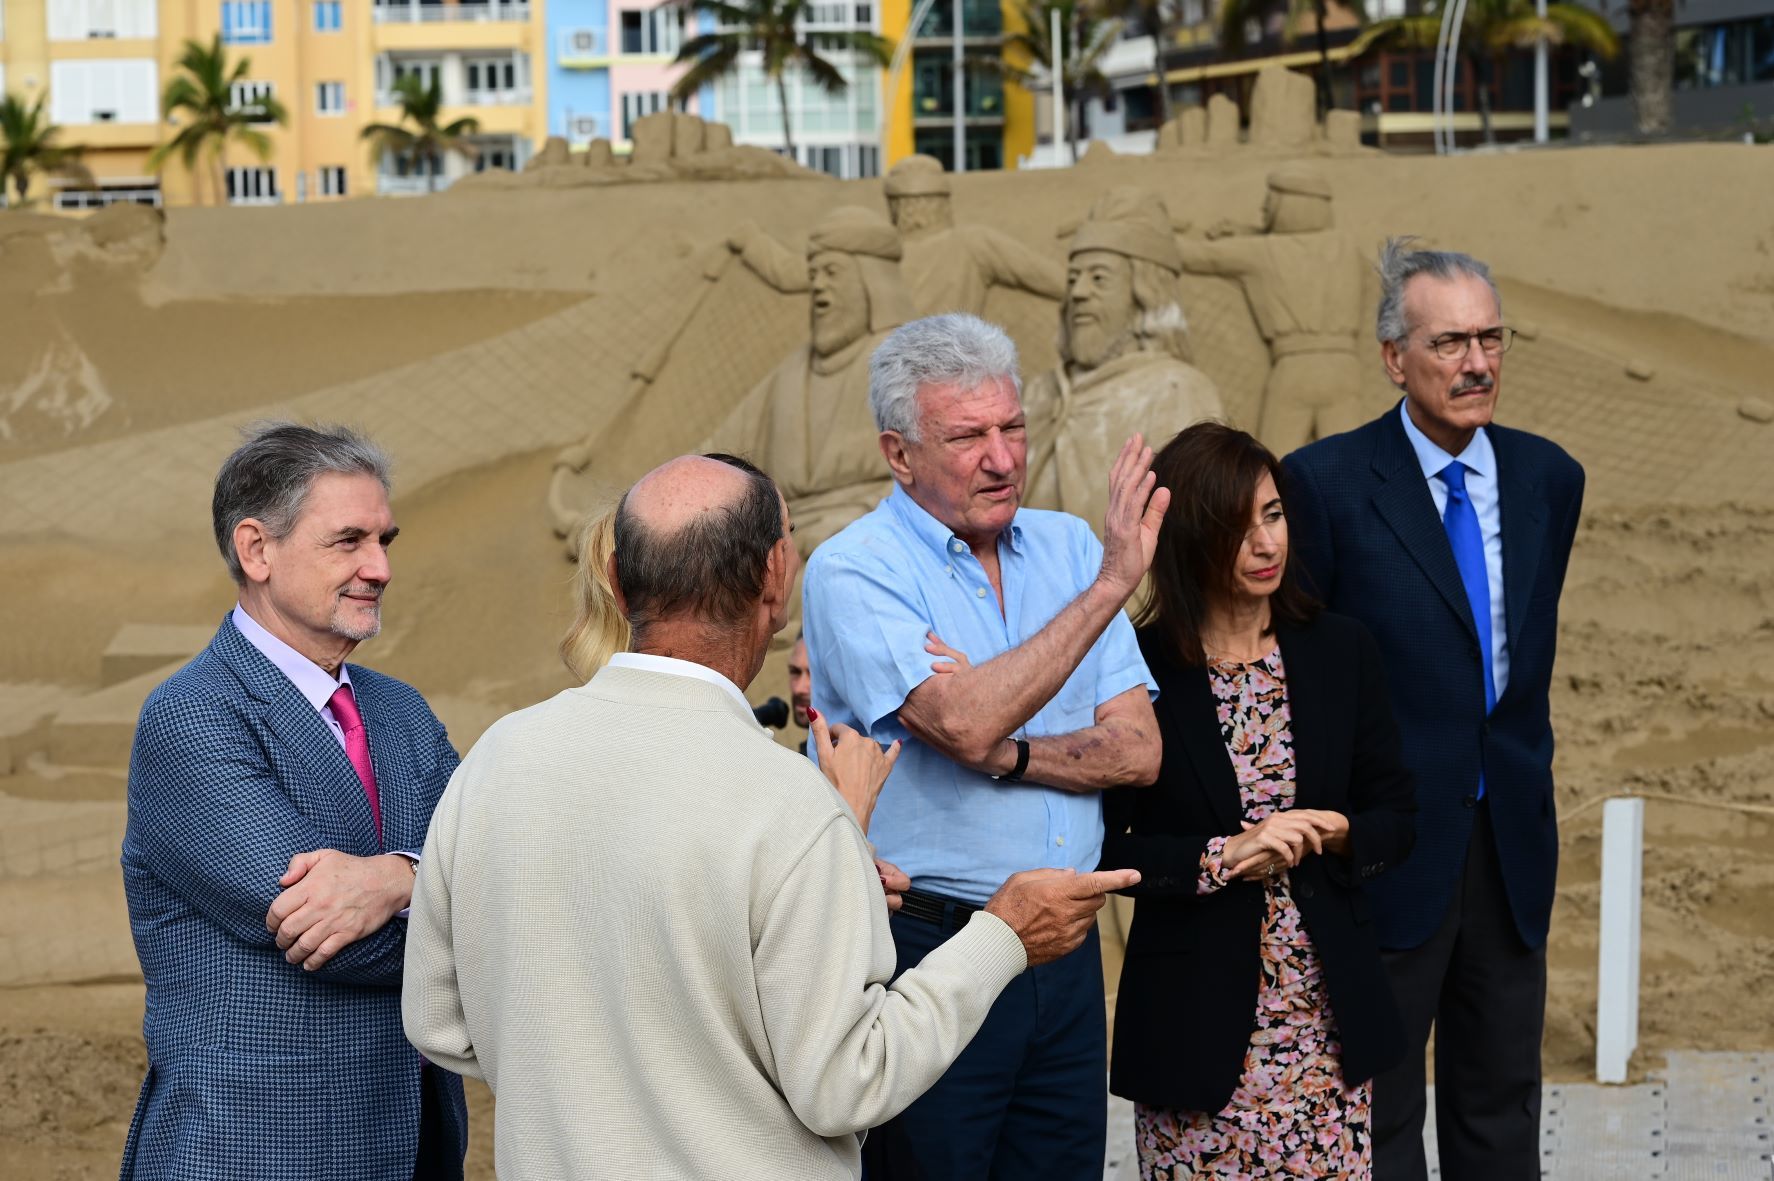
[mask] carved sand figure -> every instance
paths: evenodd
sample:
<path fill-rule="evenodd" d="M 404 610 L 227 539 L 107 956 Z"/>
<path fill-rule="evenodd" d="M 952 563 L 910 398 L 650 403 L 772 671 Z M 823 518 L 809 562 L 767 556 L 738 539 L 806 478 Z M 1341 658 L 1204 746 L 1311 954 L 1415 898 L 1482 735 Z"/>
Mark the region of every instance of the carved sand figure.
<path fill-rule="evenodd" d="M 1269 173 L 1262 228 L 1254 234 L 1204 242 L 1181 240 L 1178 245 L 1185 270 L 1239 279 L 1261 334 L 1270 347 L 1273 364 L 1265 389 L 1257 433 L 1265 444 L 1281 455 L 1315 438 L 1353 428 L 1368 416 L 1360 397 L 1363 370 L 1355 354 L 1363 315 L 1363 263 L 1351 236 L 1332 227 L 1331 187 L 1322 172 L 1307 165 L 1290 165 Z"/>
<path fill-rule="evenodd" d="M 810 288 L 810 341 L 792 352 L 748 394 L 699 450 L 728 452 L 748 457 L 772 475 L 788 499 L 798 548 L 804 559 L 821 542 L 871 508 L 886 493 L 890 481 L 877 444 L 877 433 L 868 404 L 868 361 L 875 347 L 890 330 L 914 316 L 899 270 L 903 247 L 897 230 L 879 214 L 857 207 L 840 207 L 815 225 L 806 251 L 806 272 Z"/>
<path fill-rule="evenodd" d="M 1182 264 L 1167 209 L 1155 192 L 1121 185 L 1100 196 L 1071 240 L 1067 297 L 1061 307 L 1059 347 L 1062 365 L 1031 380 L 1025 392 L 1030 442 L 1025 502 L 1038 507 L 1062 509 L 1097 524 L 1104 518 L 1106 493 L 1101 473 L 1108 470 L 1126 437 L 1138 432 L 1159 442 L 1194 422 L 1225 414 L 1215 383 L 1192 363 L 1177 283 Z"/>
<path fill-rule="evenodd" d="M 884 182 L 890 218 L 901 234 L 904 254 L 901 269 L 919 316 L 958 311 L 983 316 L 989 292 L 996 287 L 1017 290 L 1058 302 L 1065 297 L 1065 278 L 1062 266 L 992 226 L 955 223 L 948 176 L 937 159 L 917 154 L 902 161 L 890 171 Z M 807 276 L 800 257 L 752 223 L 745 223 L 729 238 L 729 247 L 751 269 L 779 292 L 796 293 L 807 290 Z"/>

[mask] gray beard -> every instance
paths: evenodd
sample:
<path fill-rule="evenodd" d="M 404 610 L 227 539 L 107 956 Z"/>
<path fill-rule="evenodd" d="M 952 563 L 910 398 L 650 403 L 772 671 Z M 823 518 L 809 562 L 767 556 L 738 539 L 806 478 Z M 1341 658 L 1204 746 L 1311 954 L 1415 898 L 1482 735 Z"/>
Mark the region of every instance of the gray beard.
<path fill-rule="evenodd" d="M 1069 358 L 1075 367 L 1087 370 L 1095 369 L 1115 359 L 1127 351 L 1134 339 L 1131 330 L 1112 335 L 1098 321 L 1087 325 L 1072 327 L 1069 336 Z"/>
<path fill-rule="evenodd" d="M 381 629 L 379 604 L 372 623 L 362 627 L 346 624 L 342 612 L 336 611 L 330 623 L 332 633 L 357 642 L 362 642 L 376 637 Z"/>

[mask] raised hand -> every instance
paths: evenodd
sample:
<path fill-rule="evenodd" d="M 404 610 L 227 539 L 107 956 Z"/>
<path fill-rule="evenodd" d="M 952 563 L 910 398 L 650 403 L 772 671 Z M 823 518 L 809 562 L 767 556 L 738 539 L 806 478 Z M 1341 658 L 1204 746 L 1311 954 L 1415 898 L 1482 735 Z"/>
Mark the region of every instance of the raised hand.
<path fill-rule="evenodd" d="M 850 807 L 862 831 L 866 836 L 874 806 L 900 752 L 901 743 L 896 741 L 886 749 L 846 725 L 830 726 L 824 717 L 815 711 L 810 711 L 811 731 L 820 769 L 834 788 Z"/>
<path fill-rule="evenodd" d="M 1103 539 L 1104 551 L 1098 581 L 1113 589 L 1123 600 L 1132 594 L 1151 565 L 1163 519 L 1172 497 L 1168 489 L 1157 487 L 1157 476 L 1150 470 L 1154 454 L 1138 433 L 1125 443 L 1112 468 Z"/>
<path fill-rule="evenodd" d="M 1058 959 L 1080 946 L 1091 928 L 1108 892 L 1129 888 L 1140 880 L 1139 871 L 1128 869 L 1102 871 L 1080 874 L 1070 869 L 1040 869 L 1020 872 L 1007 879 L 984 908 L 1008 924 L 1022 941 L 1030 967 Z"/>

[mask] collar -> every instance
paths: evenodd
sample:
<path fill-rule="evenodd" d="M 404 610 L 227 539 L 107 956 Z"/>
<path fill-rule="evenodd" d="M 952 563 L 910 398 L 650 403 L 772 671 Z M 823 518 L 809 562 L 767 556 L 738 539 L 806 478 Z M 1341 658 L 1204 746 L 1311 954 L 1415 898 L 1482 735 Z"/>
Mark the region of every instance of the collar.
<path fill-rule="evenodd" d="M 696 679 L 723 689 L 750 715 L 752 707 L 742 691 L 729 679 L 722 674 L 706 666 L 693 662 L 654 654 L 627 652 L 619 652 L 611 655 L 608 666 L 675 675 Z"/>
<path fill-rule="evenodd" d="M 941 553 L 946 562 L 955 544 L 966 546 L 967 543 L 915 501 L 897 481 L 885 503 L 907 529 L 931 550 Z M 1019 507 L 1016 516 L 1009 527 L 1000 534 L 999 541 L 1019 555 L 1023 552 L 1023 529 L 1019 521 L 1023 510 Z"/>
<path fill-rule="evenodd" d="M 1408 397 L 1399 403 L 1399 413 L 1405 432 L 1425 479 L 1437 478 L 1450 462 L 1460 461 L 1471 474 L 1494 479 L 1496 472 L 1495 456 L 1487 429 L 1477 430 L 1464 450 L 1457 456 L 1448 453 L 1424 434 L 1413 421 L 1408 411 Z"/>
<path fill-rule="evenodd" d="M 317 712 L 326 707 L 340 686 L 351 684 L 347 665 L 342 662 L 337 680 L 312 661 L 266 629 L 237 603 L 230 616 L 238 631 L 285 676 L 303 697 Z"/>

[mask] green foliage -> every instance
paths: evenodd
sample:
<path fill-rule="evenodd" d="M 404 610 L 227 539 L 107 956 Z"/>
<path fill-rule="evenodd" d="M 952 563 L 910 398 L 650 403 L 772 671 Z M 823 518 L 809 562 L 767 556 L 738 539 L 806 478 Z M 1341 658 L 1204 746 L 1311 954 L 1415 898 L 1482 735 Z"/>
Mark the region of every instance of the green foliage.
<path fill-rule="evenodd" d="M 440 84 L 435 78 L 429 85 L 414 74 L 395 79 L 392 89 L 402 110 L 399 124 L 372 123 L 363 129 L 362 138 L 372 143 L 380 154 L 390 154 L 406 158 L 414 168 L 425 166 L 429 191 L 435 191 L 440 157 L 447 152 L 454 152 L 472 161 L 479 152 L 467 138 L 479 132 L 478 119 L 466 116 L 440 126 L 443 105 Z"/>
<path fill-rule="evenodd" d="M 230 69 L 219 32 L 208 45 L 187 39 L 176 62 L 179 72 L 168 84 L 162 96 L 162 110 L 167 121 L 180 124 L 178 132 L 152 152 L 147 163 L 151 171 L 161 172 L 170 156 L 177 155 L 184 166 L 196 176 L 201 157 L 208 156 L 216 204 L 225 201 L 222 167 L 229 143 L 242 143 L 262 162 L 270 157 L 271 140 L 258 126 L 268 123 L 286 127 L 289 113 L 279 100 L 268 97 L 250 106 L 236 106 L 232 92 L 233 85 L 247 78 L 251 61 L 243 56 Z"/>
<path fill-rule="evenodd" d="M 45 96 L 40 95 L 34 104 L 28 104 L 21 98 L 8 93 L 0 101 L 0 198 L 10 186 L 20 207 L 28 203 L 31 178 L 39 173 L 67 176 L 86 184 L 92 184 L 92 176 L 80 159 L 82 150 L 76 146 L 64 146 L 57 142 L 61 129 L 48 121 L 43 112 Z"/>
<path fill-rule="evenodd" d="M 800 67 L 826 94 L 842 94 L 848 85 L 841 71 L 821 54 L 849 50 L 884 66 L 890 62 L 894 46 L 890 40 L 864 30 L 807 31 L 802 27 L 809 7 L 808 0 L 677 0 L 688 11 L 713 17 L 718 31 L 700 34 L 685 41 L 674 61 L 690 66 L 669 91 L 673 101 L 680 105 L 706 85 L 713 84 L 736 70 L 742 52 L 760 52 L 764 75 L 776 86 L 782 116 L 785 148 L 793 155 L 792 126 L 787 104 L 785 74 L 790 67 Z"/>

